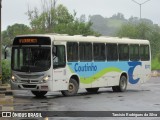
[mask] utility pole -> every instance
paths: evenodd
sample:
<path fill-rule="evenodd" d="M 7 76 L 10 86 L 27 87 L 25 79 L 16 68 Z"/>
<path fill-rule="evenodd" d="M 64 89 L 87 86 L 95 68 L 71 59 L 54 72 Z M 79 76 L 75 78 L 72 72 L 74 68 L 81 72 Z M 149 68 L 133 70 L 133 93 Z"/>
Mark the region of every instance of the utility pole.
<path fill-rule="evenodd" d="M 1 16 L 2 2 L 2 0 L 0 0 L 0 85 L 2 85 L 2 42 L 1 29 L 1 22 L 2 24 Z"/>
<path fill-rule="evenodd" d="M 151 0 L 147 0 L 142 3 L 140 3 L 134 0 L 132 0 L 132 1 L 140 6 L 140 19 L 141 21 L 142 13 L 142 5 L 150 1 Z"/>

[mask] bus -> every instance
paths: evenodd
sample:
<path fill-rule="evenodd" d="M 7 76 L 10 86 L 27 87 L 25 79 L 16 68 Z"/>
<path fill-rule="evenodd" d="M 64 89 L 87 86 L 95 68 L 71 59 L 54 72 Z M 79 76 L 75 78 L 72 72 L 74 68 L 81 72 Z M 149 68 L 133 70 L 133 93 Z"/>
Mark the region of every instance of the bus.
<path fill-rule="evenodd" d="M 11 64 L 12 75 L 11 76 L 11 88 L 14 90 L 30 90 L 35 96 L 40 97 L 45 95 L 49 91 L 57 91 L 61 92 L 65 96 L 71 96 L 77 94 L 78 90 L 82 88 L 87 90 L 87 92 L 94 93 L 98 92 L 99 88 L 107 87 L 111 87 L 114 92 L 123 92 L 127 90 L 127 85 L 140 84 L 145 82 L 150 79 L 151 75 L 151 55 L 150 44 L 148 40 L 143 40 L 124 38 L 101 36 L 100 37 L 76 35 L 72 36 L 59 34 L 39 34 L 37 35 L 26 35 L 18 36 L 14 38 L 12 47 Z"/>

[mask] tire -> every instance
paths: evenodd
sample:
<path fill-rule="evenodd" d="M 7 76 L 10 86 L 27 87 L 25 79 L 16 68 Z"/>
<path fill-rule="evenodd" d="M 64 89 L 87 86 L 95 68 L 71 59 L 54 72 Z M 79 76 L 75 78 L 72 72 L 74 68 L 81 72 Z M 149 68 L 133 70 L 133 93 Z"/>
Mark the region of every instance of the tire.
<path fill-rule="evenodd" d="M 86 88 L 86 91 L 90 93 L 97 93 L 99 89 L 100 88 Z"/>
<path fill-rule="evenodd" d="M 62 95 L 67 96 L 73 96 L 77 94 L 79 87 L 79 86 L 76 80 L 71 78 L 69 83 L 68 90 L 61 91 Z"/>
<path fill-rule="evenodd" d="M 35 95 L 37 97 L 44 97 L 44 95 L 48 92 L 46 91 L 31 91 L 33 95 Z"/>
<path fill-rule="evenodd" d="M 112 89 L 114 92 L 122 92 L 126 91 L 127 87 L 127 78 L 125 76 L 121 76 L 119 83 L 119 86 L 113 86 Z"/>

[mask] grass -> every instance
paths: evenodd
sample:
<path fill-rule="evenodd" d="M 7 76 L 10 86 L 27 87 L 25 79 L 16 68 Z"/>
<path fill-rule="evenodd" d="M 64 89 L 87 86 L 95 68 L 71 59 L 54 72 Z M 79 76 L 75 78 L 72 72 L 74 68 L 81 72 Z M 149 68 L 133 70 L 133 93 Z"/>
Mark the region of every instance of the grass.
<path fill-rule="evenodd" d="M 152 70 L 160 70 L 160 61 L 157 56 L 156 58 L 152 59 L 151 66 L 152 64 Z"/>

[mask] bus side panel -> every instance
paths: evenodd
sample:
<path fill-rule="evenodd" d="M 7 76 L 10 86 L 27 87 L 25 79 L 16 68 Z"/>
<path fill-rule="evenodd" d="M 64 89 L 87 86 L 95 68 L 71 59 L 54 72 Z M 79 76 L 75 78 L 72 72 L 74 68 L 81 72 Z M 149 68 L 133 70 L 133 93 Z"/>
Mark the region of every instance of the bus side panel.
<path fill-rule="evenodd" d="M 67 69 L 67 67 L 63 68 L 53 69 L 53 87 L 54 91 L 65 90 L 69 89 L 68 88 L 69 79 L 67 77 L 67 72 L 65 71 L 69 71 Z"/>
<path fill-rule="evenodd" d="M 145 82 L 150 79 L 151 68 L 151 64 L 150 61 L 139 61 L 135 62 L 128 62 L 128 63 L 130 67 L 128 71 L 129 79 L 129 83 L 132 84 L 140 84 Z"/>
<path fill-rule="evenodd" d="M 80 82 L 79 88 L 91 88 L 92 82 L 93 73 L 94 67 L 91 62 L 70 62 L 68 63 L 69 73 L 73 75 L 73 74 L 77 74 L 79 78 Z"/>
<path fill-rule="evenodd" d="M 142 71 L 140 71 L 142 80 L 139 82 L 144 83 L 147 81 L 151 78 L 151 65 L 150 61 L 142 61 Z"/>
<path fill-rule="evenodd" d="M 150 79 L 150 74 L 151 70 L 150 61 L 119 61 L 117 62 L 73 62 L 68 64 L 69 69 L 72 74 L 77 74 L 80 78 L 80 88 L 85 88 L 98 87 L 115 86 L 119 85 L 119 81 L 122 74 L 122 73 L 126 73 L 128 78 L 128 82 L 131 84 L 138 84 L 143 83 Z"/>
<path fill-rule="evenodd" d="M 94 80 L 92 84 L 92 87 L 102 87 L 111 86 L 115 86 L 119 84 L 119 77 L 121 73 L 122 69 L 121 71 L 121 65 L 116 62 L 96 62 L 94 63 L 97 67 L 97 69 L 94 73 Z"/>
<path fill-rule="evenodd" d="M 80 78 L 80 88 L 84 88 L 99 87 L 111 86 L 115 86 L 119 84 L 119 79 L 122 72 L 122 71 L 126 71 L 127 72 L 129 68 L 128 63 L 129 62 L 71 62 L 73 63 L 69 63 L 69 67 L 71 72 L 74 73 L 78 74 Z"/>

